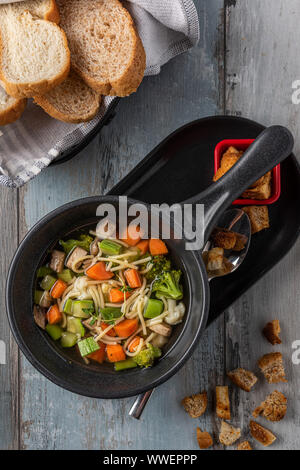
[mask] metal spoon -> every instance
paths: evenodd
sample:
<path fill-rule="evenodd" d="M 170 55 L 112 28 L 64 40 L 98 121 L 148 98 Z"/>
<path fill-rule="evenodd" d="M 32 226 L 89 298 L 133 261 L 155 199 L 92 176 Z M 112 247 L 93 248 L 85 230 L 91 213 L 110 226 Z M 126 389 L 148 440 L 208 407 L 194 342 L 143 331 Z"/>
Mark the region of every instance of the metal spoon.
<path fill-rule="evenodd" d="M 218 227 L 229 230 L 241 235 L 245 238 L 245 245 L 242 251 L 229 251 L 225 252 L 226 258 L 232 266 L 231 269 L 226 272 L 208 272 L 208 280 L 210 281 L 215 278 L 225 276 L 231 274 L 237 270 L 244 260 L 248 252 L 251 240 L 251 226 L 249 218 L 247 214 L 243 211 L 239 209 L 233 209 L 225 212 L 221 217 L 218 222 Z M 204 252 L 208 251 L 214 247 L 214 244 L 209 240 L 202 251 Z"/>
<path fill-rule="evenodd" d="M 229 230 L 244 236 L 245 238 L 245 246 L 242 251 L 232 251 L 226 252 L 226 257 L 233 267 L 228 272 L 224 273 L 212 272 L 208 273 L 208 280 L 210 281 L 215 278 L 225 276 L 231 274 L 237 270 L 244 260 L 248 252 L 251 240 L 251 224 L 248 215 L 243 211 L 239 209 L 232 209 L 225 212 L 218 221 L 218 227 Z M 151 389 L 144 393 L 137 396 L 129 412 L 129 416 L 139 420 L 147 403 L 155 389 Z M 209 240 L 204 247 L 203 252 L 208 251 L 215 245 Z"/>

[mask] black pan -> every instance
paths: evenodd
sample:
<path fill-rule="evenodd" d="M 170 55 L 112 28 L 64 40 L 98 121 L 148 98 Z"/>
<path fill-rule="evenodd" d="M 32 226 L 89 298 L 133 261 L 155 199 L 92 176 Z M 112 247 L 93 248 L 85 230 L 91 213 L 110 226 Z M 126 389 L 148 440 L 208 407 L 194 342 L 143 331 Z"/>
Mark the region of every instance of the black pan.
<path fill-rule="evenodd" d="M 153 368 L 145 370 L 134 369 L 120 373 L 114 372 L 109 364 L 97 365 L 84 365 L 76 355 L 60 348 L 41 330 L 35 325 L 32 314 L 35 273 L 45 257 L 46 252 L 54 246 L 59 238 L 65 237 L 70 232 L 95 225 L 100 220 L 95 217 L 97 208 L 100 204 L 107 203 L 113 204 L 118 209 L 118 196 L 100 196 L 78 200 L 58 208 L 46 216 L 31 229 L 16 252 L 8 274 L 6 293 L 7 312 L 10 325 L 15 338 L 26 357 L 37 369 L 53 382 L 73 392 L 87 396 L 101 398 L 120 398 L 137 395 L 161 384 L 177 372 L 191 355 L 206 324 L 209 308 L 209 290 L 207 277 L 200 251 L 185 251 L 185 240 L 175 240 L 172 236 L 168 243 L 175 264 L 183 270 L 185 295 L 184 301 L 187 308 L 185 322 L 177 327 L 163 356 Z M 293 138 L 288 130 L 280 126 L 273 126 L 263 132 L 235 166 L 220 181 L 187 202 L 205 204 L 205 241 L 208 237 L 220 214 L 251 184 L 272 168 L 290 155 L 293 147 Z M 128 199 L 129 206 L 138 201 Z"/>

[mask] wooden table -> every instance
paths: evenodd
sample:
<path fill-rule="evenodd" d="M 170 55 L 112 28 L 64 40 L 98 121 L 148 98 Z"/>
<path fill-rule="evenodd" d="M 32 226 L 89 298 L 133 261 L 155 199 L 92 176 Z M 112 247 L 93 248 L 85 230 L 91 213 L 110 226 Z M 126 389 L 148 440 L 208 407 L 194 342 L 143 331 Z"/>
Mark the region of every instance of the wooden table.
<path fill-rule="evenodd" d="M 256 360 L 263 354 L 274 350 L 260 335 L 265 321 L 276 318 L 281 319 L 283 344 L 278 348 L 284 355 L 289 383 L 277 386 L 288 396 L 289 408 L 285 420 L 280 423 L 264 423 L 279 437 L 272 449 L 298 449 L 300 438 L 299 366 L 291 364 L 292 342 L 300 338 L 299 313 L 300 243 L 296 245 L 287 257 L 239 300 L 206 331 L 193 356 L 181 371 L 154 393 L 140 423 L 127 416 L 133 399 L 114 401 L 92 399 L 76 396 L 52 384 L 34 369 L 20 353 L 10 333 L 5 313 L 4 296 L 5 278 L 9 263 L 21 239 L 36 221 L 59 205 L 81 197 L 105 193 L 134 167 L 155 145 L 176 128 L 199 117 L 224 113 L 249 117 L 266 125 L 278 123 L 288 126 L 295 134 L 297 155 L 300 140 L 299 131 L 300 106 L 292 104 L 292 82 L 300 78 L 298 45 L 300 41 L 299 19 L 300 7 L 298 0 L 196 0 L 200 18 L 201 38 L 199 46 L 165 66 L 159 76 L 146 78 L 138 92 L 120 103 L 116 117 L 84 151 L 68 163 L 48 169 L 20 190 L 0 189 L 1 224 L 0 293 L 1 304 L 0 339 L 6 343 L 7 365 L 0 365 L 0 448 L 8 449 L 197 449 L 196 425 L 217 435 L 219 422 L 215 417 L 213 399 L 215 386 L 227 383 L 226 370 L 239 365 L 257 371 Z M 241 426 L 244 436 L 248 438 L 248 425 L 252 409 L 276 386 L 269 386 L 262 379 L 251 395 L 231 387 L 233 424 Z M 203 389 L 209 392 L 209 409 L 200 420 L 192 420 L 182 409 L 180 402 L 183 397 Z"/>

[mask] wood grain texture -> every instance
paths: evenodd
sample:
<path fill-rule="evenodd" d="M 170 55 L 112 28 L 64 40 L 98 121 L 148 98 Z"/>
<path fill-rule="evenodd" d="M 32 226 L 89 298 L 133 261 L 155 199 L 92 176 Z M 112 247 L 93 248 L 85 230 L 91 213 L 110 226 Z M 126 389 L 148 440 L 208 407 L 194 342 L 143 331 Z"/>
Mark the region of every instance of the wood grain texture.
<path fill-rule="evenodd" d="M 299 449 L 300 382 L 299 367 L 292 364 L 292 342 L 300 338 L 299 321 L 300 298 L 299 291 L 300 263 L 300 246 L 299 241 L 290 254 L 263 279 L 240 299 L 229 311 L 226 317 L 226 355 L 228 368 L 240 365 L 258 372 L 260 380 L 255 388 L 256 392 L 250 394 L 234 389 L 233 393 L 235 412 L 242 420 L 241 424 L 245 433 L 247 432 L 250 412 L 273 390 L 277 389 L 288 396 L 288 412 L 286 418 L 280 423 L 269 423 L 262 418 L 257 420 L 273 431 L 278 439 L 269 449 Z M 275 2 L 271 0 L 238 0 L 226 8 L 226 46 L 227 50 L 226 65 L 226 108 L 228 114 L 242 115 L 256 120 L 264 125 L 279 124 L 286 125 L 294 133 L 296 141 L 295 153 L 299 156 L 299 131 L 300 107 L 292 104 L 292 83 L 299 78 L 299 62 L 295 57 L 300 39 L 298 24 L 299 12 L 299 2 L 295 0 L 283 0 Z M 258 371 L 256 363 L 260 356 L 272 351 L 281 351 L 284 358 L 289 384 L 269 385 Z M 273 319 L 279 319 L 282 326 L 282 346 L 272 347 L 262 336 L 261 331 L 264 324 Z M 262 448 L 258 443 L 255 448 Z"/>
<path fill-rule="evenodd" d="M 0 448 L 47 449 L 197 449 L 196 426 L 213 433 L 217 447 L 219 421 L 215 415 L 214 391 L 216 385 L 230 384 L 232 423 L 243 428 L 243 437 L 248 438 L 248 425 L 252 410 L 263 400 L 268 393 L 276 388 L 287 395 L 289 402 L 287 417 L 280 423 L 270 423 L 261 418 L 257 420 L 271 429 L 279 438 L 270 449 L 299 449 L 300 403 L 299 366 L 291 364 L 292 342 L 300 338 L 298 315 L 299 309 L 300 243 L 286 258 L 221 317 L 207 329 L 193 356 L 182 370 L 154 393 L 139 423 L 127 416 L 133 399 L 115 401 L 90 399 L 74 395 L 54 385 L 42 376 L 22 357 L 20 363 L 20 394 L 18 394 L 18 350 L 10 338 L 6 317 L 0 316 L 0 336 L 8 345 L 9 365 L 0 367 Z M 3 289 L 8 263 L 18 242 L 38 219 L 59 205 L 81 197 L 105 193 L 134 167 L 152 148 L 171 132 L 185 123 L 202 116 L 224 113 L 247 116 L 266 125 L 280 123 L 289 127 L 295 134 L 297 155 L 300 140 L 298 127 L 300 106 L 291 105 L 292 82 L 300 78 L 297 57 L 299 38 L 298 20 L 300 9 L 298 0 L 245 0 L 227 1 L 219 0 L 198 0 L 196 4 L 201 22 L 201 41 L 198 47 L 166 65 L 159 76 L 146 78 L 137 94 L 121 101 L 116 118 L 80 155 L 64 165 L 48 169 L 19 191 L 19 220 L 17 191 L 0 190 L 1 210 L 1 242 L 8 256 L 1 260 L 0 298 L 3 305 Z M 257 358 L 273 349 L 283 352 L 289 384 L 268 385 L 257 369 Z M 259 382 L 249 395 L 231 385 L 225 375 L 226 371 L 239 365 L 258 373 Z M 199 420 L 192 420 L 183 410 L 180 403 L 183 397 L 206 389 L 209 393 L 208 411 Z M 281 321 L 283 345 L 274 348 L 262 337 L 261 330 L 266 322 L 277 317 Z"/>
<path fill-rule="evenodd" d="M 19 440 L 19 426 L 18 375 L 19 360 L 18 355 L 18 349 L 11 336 L 5 312 L 5 281 L 10 261 L 18 245 L 18 204 L 17 193 L 5 188 L 0 188 L 0 243 L 2 256 L 0 258 L 0 309 L 1 313 L 0 318 L 0 340 L 5 343 L 5 357 L 0 356 L 0 449 L 13 449 L 18 448 Z"/>
<path fill-rule="evenodd" d="M 153 148 L 172 131 L 193 119 L 222 112 L 220 105 L 220 93 L 223 97 L 223 81 L 219 78 L 223 63 L 223 1 L 215 0 L 209 2 L 203 1 L 198 2 L 201 26 L 201 45 L 188 53 L 175 59 L 165 66 L 159 76 L 145 79 L 142 86 L 135 95 L 121 101 L 114 120 L 80 155 L 61 167 L 51 168 L 44 172 L 20 191 L 21 217 L 20 225 L 24 233 L 43 215 L 63 203 L 85 196 L 105 193 L 124 176 Z M 25 449 L 158 449 L 197 449 L 196 432 L 197 424 L 217 434 L 217 424 L 212 413 L 207 413 L 201 421 L 195 422 L 183 411 L 180 402 L 183 397 L 193 392 L 208 388 L 213 392 L 215 386 L 224 380 L 224 353 L 223 318 L 207 330 L 193 357 L 179 374 L 155 392 L 140 422 L 127 417 L 133 399 L 115 401 L 90 399 L 76 396 L 53 385 L 38 373 L 22 357 L 22 366 L 20 400 L 21 408 L 21 447 Z"/>

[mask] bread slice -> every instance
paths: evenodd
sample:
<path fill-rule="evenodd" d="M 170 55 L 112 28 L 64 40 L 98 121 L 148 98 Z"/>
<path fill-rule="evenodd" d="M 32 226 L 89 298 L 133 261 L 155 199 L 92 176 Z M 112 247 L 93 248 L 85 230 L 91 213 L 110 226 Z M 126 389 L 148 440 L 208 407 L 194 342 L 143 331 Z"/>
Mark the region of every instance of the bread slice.
<path fill-rule="evenodd" d="M 256 376 L 250 371 L 246 370 L 242 368 L 239 368 L 234 370 L 227 373 L 228 377 L 232 380 L 232 382 L 238 386 L 238 387 L 247 392 L 250 392 L 252 388 L 258 380 Z"/>
<path fill-rule="evenodd" d="M 262 426 L 258 423 L 253 421 L 250 421 L 250 432 L 253 438 L 255 439 L 259 442 L 264 446 L 266 447 L 270 445 L 276 440 L 276 436 L 270 431 Z"/>
<path fill-rule="evenodd" d="M 282 420 L 285 416 L 287 411 L 287 400 L 285 396 L 279 391 L 275 390 L 270 394 L 267 397 L 261 404 L 260 406 L 256 408 L 253 412 L 253 417 L 257 418 L 261 413 L 269 421 L 277 422 Z"/>
<path fill-rule="evenodd" d="M 207 392 L 203 392 L 189 397 L 185 397 L 182 401 L 182 404 L 186 412 L 193 418 L 199 418 L 206 411 L 207 405 Z"/>
<path fill-rule="evenodd" d="M 130 15 L 118 0 L 61 0 L 56 1 L 59 8 L 62 28 L 66 32 L 71 52 L 71 60 L 73 68 L 85 81 L 91 87 L 103 95 L 126 96 L 136 91 L 143 78 L 146 64 L 145 52 Z"/>
<path fill-rule="evenodd" d="M 11 123 L 17 120 L 22 114 L 26 106 L 27 100 L 25 99 L 17 99 L 8 95 L 4 89 L 0 85 L 0 127 Z"/>
<path fill-rule="evenodd" d="M 71 71 L 67 79 L 61 84 L 54 88 L 44 95 L 36 95 L 34 98 L 35 102 L 45 110 L 52 117 L 59 120 L 70 123 L 77 123 L 89 121 L 94 118 L 98 111 L 101 103 L 101 95 L 91 88 L 73 71 Z"/>
<path fill-rule="evenodd" d="M 46 20 L 54 22 L 58 24 L 60 20 L 59 11 L 55 0 L 27 0 L 13 3 L 0 5 L 0 16 L 11 14 L 16 16 L 20 16 L 24 11 L 28 11 L 34 16 Z"/>
<path fill-rule="evenodd" d="M 58 85 L 68 77 L 70 66 L 70 54 L 65 33 L 55 23 L 32 16 L 30 12 L 26 11 L 17 16 L 9 10 L 8 14 L 0 15 L 0 77 L 8 94 L 17 98 L 31 97 L 37 94 L 44 94 L 54 87 Z"/>
<path fill-rule="evenodd" d="M 222 421 L 221 426 L 221 430 L 219 435 L 219 439 L 220 443 L 226 446 L 229 446 L 236 442 L 240 437 L 241 436 L 241 432 L 240 428 L 236 428 L 229 424 L 224 421 Z"/>

